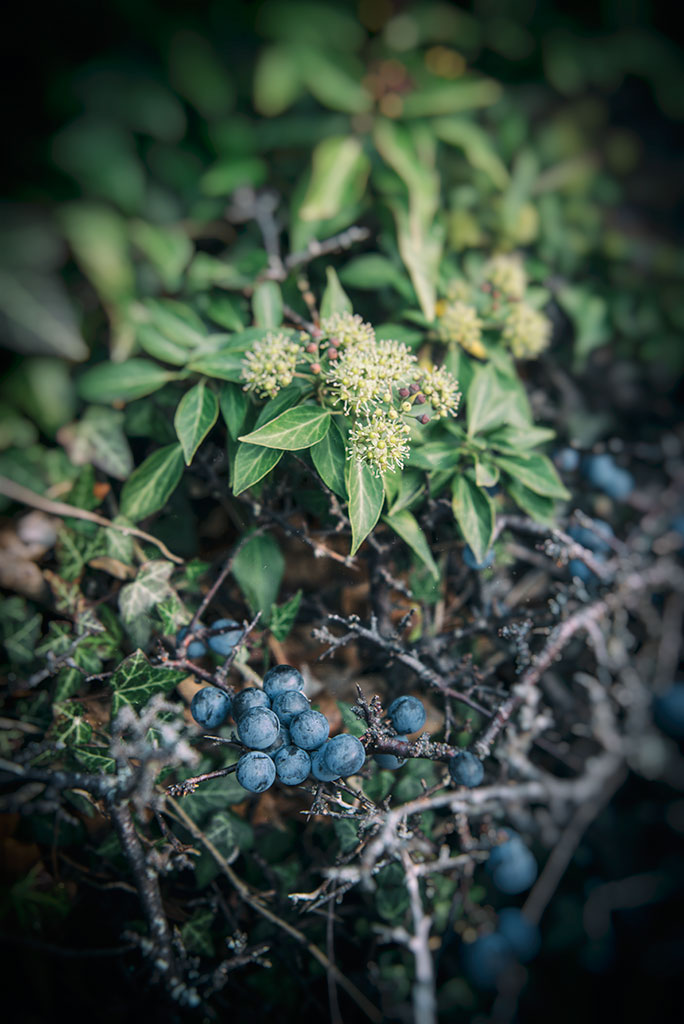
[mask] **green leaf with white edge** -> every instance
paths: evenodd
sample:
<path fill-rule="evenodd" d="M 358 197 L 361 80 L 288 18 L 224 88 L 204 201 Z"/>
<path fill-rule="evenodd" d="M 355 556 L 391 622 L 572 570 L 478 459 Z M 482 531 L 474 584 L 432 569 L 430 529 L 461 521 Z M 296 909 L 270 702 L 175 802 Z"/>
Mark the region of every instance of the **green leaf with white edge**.
<path fill-rule="evenodd" d="M 237 299 L 228 295 L 217 295 L 205 300 L 206 304 L 203 307 L 203 311 L 209 319 L 229 331 L 240 332 L 244 329 L 244 323 L 241 313 L 241 309 Z"/>
<path fill-rule="evenodd" d="M 340 284 L 336 271 L 331 266 L 326 267 L 327 284 L 322 299 L 320 313 L 323 319 L 331 316 L 336 313 L 352 312 L 352 305 L 351 301 Z"/>
<path fill-rule="evenodd" d="M 427 225 L 422 225 L 418 215 L 408 211 L 398 199 L 389 204 L 395 217 L 399 250 L 419 302 L 423 316 L 427 322 L 431 323 L 435 320 L 436 290 L 445 232 L 439 224 L 431 222 Z"/>
<path fill-rule="evenodd" d="M 216 954 L 211 934 L 211 929 L 215 915 L 215 911 L 208 907 L 204 907 L 196 910 L 190 919 L 183 924 L 180 930 L 181 938 L 184 948 L 191 954 L 197 954 L 205 956 L 212 956 Z"/>
<path fill-rule="evenodd" d="M 163 507 L 181 480 L 184 463 L 182 446 L 176 443 L 161 448 L 148 457 L 133 473 L 122 489 L 120 506 L 122 515 L 136 522 L 150 515 Z"/>
<path fill-rule="evenodd" d="M 290 451 L 305 449 L 320 441 L 329 431 L 331 420 L 331 412 L 316 405 L 303 405 L 287 410 L 268 423 L 249 433 L 240 437 L 240 441 L 271 448 Z"/>
<path fill-rule="evenodd" d="M 536 521 L 548 525 L 553 525 L 555 521 L 555 504 L 552 498 L 542 496 L 524 486 L 520 481 L 512 478 L 506 478 L 503 485 L 508 494 L 519 507 Z"/>
<path fill-rule="evenodd" d="M 134 245 L 141 251 L 157 272 L 166 291 L 174 292 L 178 289 L 185 269 L 189 263 L 194 251 L 193 243 L 186 232 L 175 226 L 160 226 L 138 220 L 132 222 L 129 229 Z"/>
<path fill-rule="evenodd" d="M 284 641 L 290 632 L 296 619 L 301 602 L 302 594 L 301 588 L 287 601 L 280 605 L 273 605 L 271 612 L 271 617 L 270 628 L 273 635 L 279 642 Z"/>
<path fill-rule="evenodd" d="M 156 694 L 168 694 L 187 675 L 183 671 L 167 668 L 152 666 L 142 651 L 138 650 L 120 664 L 109 681 L 113 691 L 111 713 L 113 718 L 123 706 L 142 707 Z"/>
<path fill-rule="evenodd" d="M 295 53 L 287 46 L 269 46 L 261 49 L 254 72 L 253 95 L 255 109 L 261 114 L 267 117 L 274 117 L 286 111 L 298 97 L 301 91 L 301 77 L 299 65 Z"/>
<path fill-rule="evenodd" d="M 281 290 L 279 284 L 275 281 L 263 281 L 255 286 L 252 298 L 252 306 L 255 324 L 260 328 L 275 329 L 281 325 L 283 318 L 283 303 Z"/>
<path fill-rule="evenodd" d="M 191 357 L 191 353 L 183 346 L 178 345 L 167 338 L 153 326 L 142 324 L 137 326 L 135 333 L 140 347 L 149 355 L 161 361 L 176 366 L 184 366 Z"/>
<path fill-rule="evenodd" d="M 452 440 L 435 440 L 422 445 L 413 447 L 410 452 L 408 463 L 414 469 L 437 470 L 454 468 L 462 457 L 457 444 Z"/>
<path fill-rule="evenodd" d="M 225 382 L 221 387 L 219 394 L 219 403 L 221 412 L 231 438 L 236 439 L 241 430 L 246 416 L 248 405 L 248 398 L 243 389 L 234 383 Z"/>
<path fill-rule="evenodd" d="M 53 713 L 54 721 L 50 731 L 50 739 L 54 742 L 63 743 L 69 747 L 88 743 L 92 736 L 93 728 L 85 719 L 85 708 L 81 704 L 69 701 L 53 705 Z"/>
<path fill-rule="evenodd" d="M 272 607 L 277 597 L 285 566 L 284 558 L 278 544 L 271 534 L 254 534 L 237 553 L 233 561 L 232 573 L 241 589 L 253 613 L 261 610 L 263 623 L 269 621 Z"/>
<path fill-rule="evenodd" d="M 219 410 L 219 402 L 214 392 L 206 385 L 205 381 L 200 381 L 183 396 L 176 410 L 174 418 L 174 426 L 179 440 L 182 446 L 186 465 L 190 465 L 197 450 L 216 422 Z"/>
<path fill-rule="evenodd" d="M 563 499 L 567 500 L 571 497 L 570 493 L 562 483 L 552 462 L 547 456 L 534 453 L 521 457 L 495 455 L 494 460 L 499 467 L 510 476 L 517 480 L 527 488 L 544 497 Z"/>
<path fill-rule="evenodd" d="M 317 144 L 312 153 L 312 171 L 308 187 L 299 211 L 299 217 L 305 221 L 321 221 L 335 217 L 347 203 L 350 190 L 356 194 L 362 191 L 369 172 L 369 161 L 358 138 L 353 136 L 330 136 Z"/>
<path fill-rule="evenodd" d="M 124 415 L 121 411 L 104 406 L 95 405 L 89 407 L 75 426 L 76 439 L 73 446 L 68 447 L 71 461 L 78 465 L 90 463 L 105 473 L 119 480 L 125 480 L 133 470 L 133 458 L 128 441 L 123 429 Z"/>
<path fill-rule="evenodd" d="M 105 403 L 116 401 L 131 401 L 151 394 L 170 381 L 177 379 L 179 375 L 143 358 L 132 358 L 120 363 L 110 362 L 99 364 L 85 371 L 77 381 L 77 391 L 81 398 L 88 402 Z"/>
<path fill-rule="evenodd" d="M 499 468 L 488 461 L 482 461 L 476 458 L 475 463 L 475 482 L 480 487 L 493 487 L 498 483 L 500 476 Z"/>
<path fill-rule="evenodd" d="M 454 477 L 452 483 L 452 510 L 466 542 L 471 548 L 478 562 L 483 561 L 491 543 L 495 521 L 494 507 L 488 495 L 463 473 Z"/>
<path fill-rule="evenodd" d="M 345 468 L 347 457 L 344 441 L 333 419 L 332 424 L 324 437 L 310 448 L 310 453 L 314 466 L 325 484 L 338 496 L 346 499 Z"/>
<path fill-rule="evenodd" d="M 384 479 L 389 515 L 393 515 L 403 509 L 409 508 L 411 504 L 418 500 L 425 491 L 425 476 L 420 471 L 407 467 L 401 473 L 387 474 Z"/>
<path fill-rule="evenodd" d="M 158 604 L 172 596 L 174 592 L 170 582 L 170 578 L 174 568 L 173 563 L 162 559 L 156 559 L 142 565 L 134 581 L 122 587 L 119 593 L 118 603 L 123 621 L 128 625 L 145 616 Z"/>
<path fill-rule="evenodd" d="M 488 446 L 502 452 L 514 455 L 555 439 L 556 433 L 553 429 L 530 425 L 523 427 L 511 424 L 501 429 L 488 433 L 487 442 Z"/>
<path fill-rule="evenodd" d="M 382 478 L 374 476 L 365 464 L 355 459 L 351 459 L 346 462 L 345 473 L 349 515 L 352 528 L 352 540 L 350 554 L 355 555 L 360 546 L 378 522 L 384 503 L 384 488 Z"/>
<path fill-rule="evenodd" d="M 439 579 L 439 570 L 434 560 L 427 540 L 414 515 L 406 509 L 402 509 L 389 515 L 382 516 L 384 521 L 411 549 L 426 566 L 435 579 Z"/>
<path fill-rule="evenodd" d="M 189 305 L 179 300 L 147 298 L 133 307 L 132 315 L 136 323 L 147 324 L 152 326 L 171 342 L 190 351 L 203 343 L 207 337 L 207 330 L 201 319 Z"/>

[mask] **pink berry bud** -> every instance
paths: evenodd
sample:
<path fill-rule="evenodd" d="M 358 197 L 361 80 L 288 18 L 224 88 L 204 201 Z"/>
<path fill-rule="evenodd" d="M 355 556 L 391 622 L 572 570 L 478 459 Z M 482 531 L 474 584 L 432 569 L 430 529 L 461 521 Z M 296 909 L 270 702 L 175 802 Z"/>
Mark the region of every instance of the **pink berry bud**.
<path fill-rule="evenodd" d="M 306 351 L 309 353 L 314 353 L 317 351 L 318 347 L 316 343 L 314 342 L 310 342 L 306 347 Z"/>
<path fill-rule="evenodd" d="M 420 385 L 414 382 L 410 385 L 409 389 L 411 394 L 415 394 L 419 392 L 420 390 Z"/>
<path fill-rule="evenodd" d="M 315 327 L 310 331 L 312 337 L 316 339 L 320 339 L 322 335 L 322 331 L 319 328 Z"/>
<path fill-rule="evenodd" d="M 428 423 L 429 422 L 429 418 L 428 414 L 425 413 L 419 417 L 419 422 L 424 425 Z"/>
<path fill-rule="evenodd" d="M 401 398 L 406 398 L 409 396 L 410 392 L 408 388 L 404 387 L 400 388 L 398 393 Z"/>
<path fill-rule="evenodd" d="M 333 347 L 337 348 L 341 345 L 342 341 L 338 338 L 330 338 L 330 343 Z"/>
<path fill-rule="evenodd" d="M 426 401 L 426 397 L 423 393 L 418 393 L 415 397 L 415 404 L 420 405 L 424 404 Z"/>
<path fill-rule="evenodd" d="M 319 374 L 321 371 L 321 367 L 320 363 L 316 362 L 315 362 L 311 364 L 310 368 L 312 373 L 315 374 Z"/>
<path fill-rule="evenodd" d="M 330 347 L 327 351 L 328 359 L 335 360 L 339 358 L 339 354 L 334 347 Z"/>

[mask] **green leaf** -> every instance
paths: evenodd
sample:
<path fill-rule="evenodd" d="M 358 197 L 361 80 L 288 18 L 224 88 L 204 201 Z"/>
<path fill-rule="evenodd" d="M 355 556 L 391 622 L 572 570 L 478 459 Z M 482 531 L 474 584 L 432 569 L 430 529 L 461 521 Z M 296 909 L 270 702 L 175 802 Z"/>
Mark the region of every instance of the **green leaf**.
<path fill-rule="evenodd" d="M 400 268 L 396 266 L 390 259 L 378 253 L 368 253 L 356 257 L 346 263 L 340 271 L 340 278 L 344 284 L 350 287 L 366 290 L 373 290 L 385 287 L 393 287 L 406 298 L 406 286 L 410 287 L 406 277 Z"/>
<path fill-rule="evenodd" d="M 487 438 L 488 447 L 494 448 L 505 453 L 514 455 L 552 440 L 557 435 L 554 430 L 533 425 L 522 427 L 515 425 L 509 425 L 501 429 L 490 433 Z"/>
<path fill-rule="evenodd" d="M 350 521 L 352 528 L 352 541 L 350 553 L 352 557 L 358 550 L 361 544 L 376 525 L 380 516 L 384 501 L 384 489 L 382 479 L 374 476 L 365 464 L 355 459 L 346 461 L 345 472 L 346 489 L 349 496 L 348 504 Z"/>
<path fill-rule="evenodd" d="M 265 161 L 257 157 L 229 157 L 217 161 L 202 175 L 199 184 L 202 191 L 206 196 L 219 197 L 227 196 L 240 186 L 249 185 L 257 187 L 263 184 L 268 176 L 268 166 Z"/>
<path fill-rule="evenodd" d="M 493 487 L 498 483 L 500 476 L 498 467 L 488 462 L 480 460 L 476 458 L 475 463 L 475 482 L 480 487 Z"/>
<path fill-rule="evenodd" d="M 75 747 L 71 752 L 80 765 L 88 772 L 92 774 L 110 774 L 114 773 L 116 766 L 115 760 L 106 752 L 107 748 L 103 748 L 83 746 L 84 747 Z"/>
<path fill-rule="evenodd" d="M 320 49 L 307 48 L 300 63 L 300 74 L 311 94 L 323 105 L 333 110 L 338 110 L 348 114 L 364 113 L 370 110 L 373 102 L 371 96 L 349 72 Z"/>
<path fill-rule="evenodd" d="M 307 191 L 299 211 L 299 217 L 305 221 L 323 221 L 337 216 L 350 200 L 356 198 L 363 190 L 369 169 L 369 161 L 358 138 L 351 136 L 330 136 L 317 144 L 312 155 L 312 172 Z"/>
<path fill-rule="evenodd" d="M 133 471 L 133 457 L 123 427 L 124 416 L 122 412 L 103 406 L 90 406 L 75 426 L 76 439 L 73 447 L 68 447 L 72 462 L 80 464 L 86 460 L 105 473 L 119 480 L 125 480 Z"/>
<path fill-rule="evenodd" d="M 323 438 L 311 447 L 310 452 L 314 466 L 325 484 L 335 493 L 346 500 L 347 495 L 345 481 L 346 448 L 342 437 L 333 419 L 331 427 Z"/>
<path fill-rule="evenodd" d="M 273 605 L 271 612 L 271 617 L 270 628 L 273 635 L 279 642 L 284 641 L 290 632 L 295 622 L 300 605 L 302 596 L 302 590 L 300 589 L 286 602 L 280 605 Z"/>
<path fill-rule="evenodd" d="M 115 401 L 129 401 L 146 396 L 156 391 L 169 381 L 177 379 L 178 375 L 148 360 L 140 358 L 131 358 L 122 363 L 107 362 L 95 366 L 85 371 L 78 380 L 77 390 L 81 398 L 89 402 L 109 403 Z"/>
<path fill-rule="evenodd" d="M 462 149 L 469 163 L 475 168 L 485 172 L 497 189 L 505 189 L 509 182 L 509 174 L 493 145 L 489 134 L 473 121 L 462 118 L 450 118 L 439 118 L 432 122 L 432 126 L 437 136 L 448 144 Z"/>
<path fill-rule="evenodd" d="M 471 76 L 465 76 L 456 81 L 440 81 L 408 93 L 403 100 L 403 115 L 408 118 L 418 118 L 459 113 L 492 105 L 500 98 L 502 91 L 501 85 L 493 79 Z"/>
<path fill-rule="evenodd" d="M 232 572 L 247 600 L 253 613 L 262 611 L 262 622 L 268 622 L 272 606 L 276 600 L 284 570 L 284 558 L 274 537 L 269 534 L 256 534 L 240 549 L 234 559 Z"/>
<path fill-rule="evenodd" d="M 175 366 L 184 366 L 192 356 L 186 348 L 171 341 L 154 327 L 148 324 L 141 324 L 136 329 L 136 337 L 140 346 L 146 353 L 154 358 Z"/>
<path fill-rule="evenodd" d="M 430 470 L 452 469 L 456 466 L 462 457 L 459 447 L 453 440 L 437 440 L 412 448 L 409 457 L 409 464 L 412 468 Z"/>
<path fill-rule="evenodd" d="M 176 410 L 174 418 L 174 426 L 179 440 L 182 446 L 186 465 L 190 465 L 198 448 L 216 422 L 218 417 L 219 405 L 217 397 L 204 381 L 200 381 L 183 396 Z"/>
<path fill-rule="evenodd" d="M 516 479 L 508 478 L 504 484 L 505 489 L 518 506 L 535 520 L 551 526 L 555 521 L 555 507 L 553 499 L 539 495 L 526 487 Z"/>
<path fill-rule="evenodd" d="M 133 473 L 122 489 L 120 506 L 121 514 L 135 522 L 148 516 L 162 508 L 181 480 L 184 464 L 181 444 L 171 444 L 158 450 L 148 457 Z"/>
<path fill-rule="evenodd" d="M 283 456 L 284 451 L 241 442 L 237 450 L 234 467 L 232 485 L 234 495 L 239 495 L 265 477 L 277 464 Z"/>
<path fill-rule="evenodd" d="M 327 318 L 335 313 L 352 312 L 352 303 L 343 289 L 334 268 L 328 266 L 326 269 L 327 283 L 321 303 L 320 313 L 322 318 Z"/>
<path fill-rule="evenodd" d="M 562 483 L 553 464 L 549 458 L 539 454 L 534 453 L 521 457 L 495 455 L 494 460 L 499 467 L 510 476 L 517 480 L 527 488 L 535 493 L 545 497 L 563 499 L 568 499 L 572 496 Z"/>
<path fill-rule="evenodd" d="M 467 543 L 471 548 L 478 562 L 483 561 L 491 543 L 495 520 L 494 507 L 488 495 L 465 475 L 461 474 L 453 478 L 452 485 L 452 510 Z"/>
<path fill-rule="evenodd" d="M 393 515 L 403 509 L 408 508 L 424 493 L 426 487 L 424 474 L 407 466 L 400 474 L 387 474 L 384 480 L 389 515 Z"/>
<path fill-rule="evenodd" d="M 217 295 L 209 299 L 203 309 L 209 319 L 218 324 L 229 331 L 241 332 L 244 328 L 244 323 L 241 314 L 240 307 L 236 299 L 228 295 Z"/>
<path fill-rule="evenodd" d="M 247 395 L 242 388 L 233 383 L 227 383 L 222 385 L 219 395 L 220 410 L 231 437 L 236 439 L 243 425 L 247 411 L 248 403 Z"/>
<path fill-rule="evenodd" d="M 439 578 L 440 573 L 432 555 L 428 542 L 414 515 L 407 508 L 383 517 L 383 521 L 402 539 L 423 562 L 435 579 Z"/>
<path fill-rule="evenodd" d="M 169 693 L 184 677 L 186 673 L 174 669 L 152 666 L 142 651 L 138 650 L 123 661 L 118 667 L 109 682 L 113 690 L 112 707 L 112 716 L 116 715 L 121 708 L 126 705 L 136 708 L 142 707 L 157 693 Z"/>
<path fill-rule="evenodd" d="M 287 410 L 265 425 L 238 439 L 242 442 L 290 451 L 305 449 L 318 442 L 326 435 L 330 427 L 331 415 L 329 411 L 313 405 L 303 405 Z"/>
<path fill-rule="evenodd" d="M 497 370 L 495 366 L 489 364 L 476 368 L 467 393 L 467 401 L 466 416 L 469 436 L 485 433 L 504 424 L 514 425 L 521 428 L 523 432 L 535 429 L 531 426 L 529 407 L 522 385 L 515 377 L 509 377 Z"/>
<path fill-rule="evenodd" d="M 175 594 L 169 581 L 174 568 L 173 563 L 160 559 L 156 559 L 144 564 L 140 569 L 134 581 L 123 586 L 119 592 L 118 601 L 122 619 L 127 625 L 131 624 L 144 617 L 158 604 Z"/>
<path fill-rule="evenodd" d="M 214 956 L 215 952 L 214 944 L 211 935 L 211 928 L 216 914 L 210 907 L 204 907 L 196 910 L 192 916 L 180 929 L 183 945 L 190 954 L 198 954 L 204 956 Z"/>
<path fill-rule="evenodd" d="M 166 291 L 173 292 L 179 288 L 184 270 L 189 263 L 194 251 L 193 243 L 186 232 L 179 227 L 154 225 L 143 221 L 134 221 L 130 226 L 131 239 L 154 267 L 158 274 Z"/>
<path fill-rule="evenodd" d="M 70 701 L 66 701 L 60 704 L 53 704 L 54 723 L 50 731 L 51 739 L 69 746 L 87 744 L 91 738 L 93 730 L 91 725 L 84 719 L 85 709 L 81 704 Z"/>
<path fill-rule="evenodd" d="M 5 319 L 4 329 L 11 348 L 26 353 L 48 352 L 65 359 L 82 360 L 88 358 L 88 349 L 82 337 L 68 293 L 58 278 L 26 269 L 12 271 L 2 269 L 0 273 L 0 309 Z"/>
<path fill-rule="evenodd" d="M 348 703 L 338 700 L 337 705 L 340 711 L 345 729 L 352 735 L 358 737 L 364 734 L 366 730 L 366 726 L 364 722 L 354 714 L 352 708 Z"/>
<path fill-rule="evenodd" d="M 289 48 L 278 46 L 262 48 L 257 61 L 254 79 L 253 93 L 255 110 L 267 117 L 273 117 L 282 113 L 294 103 L 301 91 L 301 77 L 298 62 L 294 54 Z"/>
<path fill-rule="evenodd" d="M 252 306 L 255 324 L 262 328 L 273 329 L 279 327 L 283 318 L 283 304 L 280 286 L 276 281 L 265 281 L 256 285 L 252 298 Z"/>

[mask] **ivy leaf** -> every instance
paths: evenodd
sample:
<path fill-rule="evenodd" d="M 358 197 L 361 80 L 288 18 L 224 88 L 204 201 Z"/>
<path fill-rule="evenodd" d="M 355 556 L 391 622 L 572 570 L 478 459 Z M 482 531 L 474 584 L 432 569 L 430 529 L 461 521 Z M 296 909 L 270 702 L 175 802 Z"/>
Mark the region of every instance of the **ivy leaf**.
<path fill-rule="evenodd" d="M 180 929 L 181 937 L 184 947 L 189 953 L 207 956 L 212 956 L 216 953 L 211 935 L 211 929 L 215 915 L 211 907 L 199 908 L 187 922 Z"/>
<path fill-rule="evenodd" d="M 247 411 L 248 399 L 242 388 L 233 383 L 226 382 L 221 388 L 219 395 L 220 410 L 231 437 L 236 439 L 244 422 Z"/>
<path fill-rule="evenodd" d="M 310 181 L 299 212 L 301 219 L 305 221 L 322 221 L 335 217 L 363 190 L 370 166 L 359 139 L 353 136 L 330 136 L 317 144 L 312 155 L 312 169 Z M 330 315 L 322 311 L 323 316 Z"/>
<path fill-rule="evenodd" d="M 180 444 L 171 444 L 158 450 L 148 457 L 133 473 L 122 489 L 121 498 L 121 514 L 135 522 L 141 520 L 162 508 L 179 483 L 183 472 L 183 452 Z"/>
<path fill-rule="evenodd" d="M 283 456 L 284 451 L 241 442 L 238 448 L 235 459 L 232 485 L 233 493 L 237 496 L 264 478 L 277 464 Z"/>
<path fill-rule="evenodd" d="M 50 736 L 52 740 L 63 743 L 68 746 L 87 744 L 91 738 L 93 730 L 91 725 L 84 719 L 85 711 L 84 706 L 76 702 L 66 701 L 60 704 L 53 704 L 54 723 L 50 731 Z"/>
<path fill-rule="evenodd" d="M 284 640 L 290 632 L 295 621 L 301 601 L 302 595 L 302 590 L 300 589 L 286 602 L 280 605 L 273 605 L 271 612 L 271 618 L 270 629 L 275 638 L 280 642 Z"/>
<path fill-rule="evenodd" d="M 505 423 L 508 418 L 508 403 L 507 398 L 500 385 L 499 378 L 493 366 L 488 365 L 477 367 L 467 394 L 467 413 L 468 435 L 472 437 Z"/>
<path fill-rule="evenodd" d="M 335 493 L 339 496 L 346 499 L 347 495 L 345 481 L 346 450 L 344 441 L 334 421 L 324 437 L 310 448 L 310 453 L 314 466 L 325 484 Z"/>
<path fill-rule="evenodd" d="M 238 439 L 243 442 L 282 450 L 293 451 L 308 448 L 322 439 L 328 432 L 331 421 L 330 411 L 314 405 L 306 405 L 287 410 L 265 425 Z"/>
<path fill-rule="evenodd" d="M 252 298 L 252 306 L 255 324 L 259 327 L 271 329 L 279 327 L 283 318 L 283 303 L 280 287 L 276 281 L 264 281 L 256 285 Z"/>
<path fill-rule="evenodd" d="M 119 606 L 123 620 L 127 625 L 146 616 L 156 605 L 175 594 L 169 580 L 174 567 L 172 563 L 161 559 L 148 562 L 141 567 L 135 580 L 121 588 L 119 595 Z"/>
<path fill-rule="evenodd" d="M 112 707 L 112 716 L 116 715 L 123 706 L 142 707 L 156 694 L 161 693 L 168 694 L 184 677 L 185 673 L 174 669 L 152 666 L 142 651 L 137 650 L 119 665 L 110 681 L 113 690 Z"/>
<path fill-rule="evenodd" d="M 467 543 L 471 548 L 478 562 L 483 561 L 491 543 L 495 519 L 494 508 L 488 495 L 465 475 L 457 475 L 452 482 L 452 510 Z"/>
<path fill-rule="evenodd" d="M 271 608 L 276 599 L 284 571 L 284 559 L 276 540 L 269 534 L 256 534 L 240 549 L 234 559 L 232 572 L 253 612 L 262 611 L 262 621 L 267 622 L 270 616 Z"/>
<path fill-rule="evenodd" d="M 504 485 L 507 492 L 519 507 L 528 514 L 536 521 L 548 525 L 553 525 L 555 521 L 555 508 L 553 499 L 538 494 L 524 486 L 519 480 L 508 478 Z"/>
<path fill-rule="evenodd" d="M 122 363 L 107 362 L 93 367 L 85 371 L 78 380 L 77 390 L 81 398 L 88 402 L 105 403 L 116 401 L 129 401 L 146 396 L 156 391 L 169 381 L 177 379 L 178 375 L 148 360 L 140 358 L 131 358 Z"/>
<path fill-rule="evenodd" d="M 72 754 L 81 766 L 88 772 L 94 774 L 98 774 L 105 773 L 110 774 L 115 771 L 116 764 L 114 759 L 105 752 L 106 748 L 100 748 L 83 746 L 74 748 Z"/>
<path fill-rule="evenodd" d="M 322 298 L 320 314 L 323 319 L 329 317 L 335 313 L 352 312 L 353 307 L 351 301 L 344 290 L 341 285 L 335 269 L 331 267 L 326 267 L 327 284 Z"/>
<path fill-rule="evenodd" d="M 182 446 L 186 465 L 190 465 L 198 448 L 216 422 L 218 417 L 219 405 L 217 397 L 204 381 L 200 381 L 183 396 L 176 410 L 174 418 L 174 425 L 177 435 Z"/>
<path fill-rule="evenodd" d="M 383 521 L 403 540 L 426 566 L 435 579 L 439 579 L 439 570 L 434 560 L 427 540 L 414 515 L 407 508 L 383 517 Z"/>
<path fill-rule="evenodd" d="M 572 496 L 562 483 L 551 460 L 546 456 L 534 453 L 520 457 L 495 455 L 494 460 L 499 467 L 510 476 L 517 480 L 527 488 L 537 494 L 545 497 L 563 499 L 568 499 Z"/>
<path fill-rule="evenodd" d="M 384 489 L 382 479 L 374 476 L 366 465 L 355 459 L 347 461 L 345 469 L 345 479 L 348 496 L 349 515 L 352 528 L 352 541 L 350 553 L 352 557 L 358 550 L 361 544 L 376 525 L 380 516 L 384 501 Z"/>

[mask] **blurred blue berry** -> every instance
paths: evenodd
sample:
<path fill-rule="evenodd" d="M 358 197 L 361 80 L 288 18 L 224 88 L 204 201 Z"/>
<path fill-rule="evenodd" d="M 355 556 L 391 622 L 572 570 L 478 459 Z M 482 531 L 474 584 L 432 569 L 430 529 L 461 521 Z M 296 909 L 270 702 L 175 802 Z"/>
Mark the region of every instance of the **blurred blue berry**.
<path fill-rule="evenodd" d="M 472 788 L 479 786 L 484 779 L 484 767 L 481 760 L 469 751 L 459 751 L 450 758 L 448 765 L 450 776 L 456 785 Z"/>
<path fill-rule="evenodd" d="M 265 674 L 263 680 L 263 687 L 268 696 L 272 698 L 277 694 L 287 691 L 292 691 L 303 690 L 305 683 L 301 674 L 295 667 L 284 664 L 275 666 L 268 670 Z"/>
<path fill-rule="evenodd" d="M 237 694 L 233 699 L 232 712 L 234 720 L 238 722 L 242 715 L 253 708 L 258 707 L 270 707 L 270 700 L 263 690 L 253 687 L 248 687 Z"/>
<path fill-rule="evenodd" d="M 224 656 L 229 656 L 243 635 L 243 631 L 239 624 L 231 619 L 219 619 L 212 624 L 211 629 L 222 629 L 224 632 L 209 637 L 207 641 L 210 649 L 217 654 Z"/>
<path fill-rule="evenodd" d="M 403 696 L 394 700 L 389 707 L 387 713 L 394 728 L 399 733 L 406 734 L 416 732 L 422 728 L 426 720 L 426 712 L 422 703 L 418 698 L 411 696 Z"/>
<path fill-rule="evenodd" d="M 329 736 L 329 723 L 326 717 L 321 713 L 309 708 L 291 719 L 289 726 L 292 742 L 306 750 L 312 750 L 322 745 Z"/>
<path fill-rule="evenodd" d="M 471 569 L 479 571 L 490 568 L 493 565 L 495 556 L 493 549 L 489 549 L 486 553 L 482 561 L 478 562 L 472 549 L 469 545 L 465 546 L 463 554 L 463 559 L 466 565 Z"/>
<path fill-rule="evenodd" d="M 196 658 L 201 657 L 207 653 L 207 649 L 205 645 L 202 641 L 193 639 L 188 646 L 186 652 L 188 657 Z M 188 633 L 188 626 L 181 628 L 177 635 L 177 643 L 180 644 L 184 640 Z"/>
<path fill-rule="evenodd" d="M 501 935 L 495 932 L 478 938 L 472 943 L 464 945 L 462 949 L 462 958 L 465 972 L 472 984 L 481 989 L 488 990 L 496 989 L 501 975 L 515 963 L 513 952 L 507 940 Z"/>
<path fill-rule="evenodd" d="M 575 449 L 566 446 L 554 453 L 553 460 L 557 468 L 563 473 L 573 473 L 578 469 L 580 461 L 580 453 Z"/>
<path fill-rule="evenodd" d="M 278 717 L 282 725 L 288 725 L 293 718 L 309 708 L 309 702 L 302 692 L 297 690 L 291 690 L 278 693 L 272 699 L 272 709 Z"/>
<path fill-rule="evenodd" d="M 206 686 L 196 692 L 192 700 L 190 708 L 192 716 L 198 724 L 205 728 L 213 729 L 223 724 L 231 712 L 231 699 L 228 694 L 216 687 Z"/>
<path fill-rule="evenodd" d="M 358 738 L 346 733 L 335 736 L 327 743 L 322 758 L 323 765 L 330 771 L 341 777 L 345 777 L 356 774 L 361 768 L 365 762 L 366 757 L 365 748 Z"/>
<path fill-rule="evenodd" d="M 280 724 L 278 718 L 270 709 L 263 707 L 255 707 L 242 714 L 237 724 L 237 732 L 242 743 L 251 748 L 262 751 L 269 747 L 275 742 L 280 730 Z"/>
<path fill-rule="evenodd" d="M 395 755 L 386 753 L 376 753 L 373 758 L 380 768 L 384 770 L 395 770 L 402 766 L 406 763 L 407 758 L 399 757 Z M 407 741 L 407 735 L 398 735 L 395 739 L 405 742 Z"/>
<path fill-rule="evenodd" d="M 276 770 L 272 759 L 265 753 L 254 750 L 243 754 L 238 761 L 236 774 L 239 784 L 248 791 L 254 793 L 260 793 L 270 788 L 276 778 Z"/>
<path fill-rule="evenodd" d="M 617 465 L 613 456 L 608 453 L 587 456 L 582 463 L 582 471 L 586 479 L 594 486 L 615 500 L 623 500 L 634 490 L 635 482 L 631 473 Z"/>
<path fill-rule="evenodd" d="M 492 849 L 487 864 L 487 870 L 491 876 L 493 884 L 502 892 L 509 894 L 517 894 L 529 889 L 537 877 L 538 869 L 534 856 L 524 843 L 520 836 L 510 830 L 505 830 L 509 836 L 507 840 Z"/>
<path fill-rule="evenodd" d="M 509 907 L 499 910 L 497 930 L 507 941 L 511 947 L 517 959 L 522 963 L 526 963 L 532 960 L 538 954 L 541 944 L 541 937 L 539 929 L 518 909 L 513 907 Z"/>
<path fill-rule="evenodd" d="M 684 739 L 684 682 L 675 682 L 668 690 L 654 699 L 653 704 L 653 715 L 656 725 L 667 735 L 675 739 Z"/>
<path fill-rule="evenodd" d="M 299 785 L 308 777 L 311 771 L 311 758 L 306 751 L 295 745 L 288 745 L 280 748 L 275 754 L 273 759 L 275 764 L 277 777 L 286 785 Z"/>

